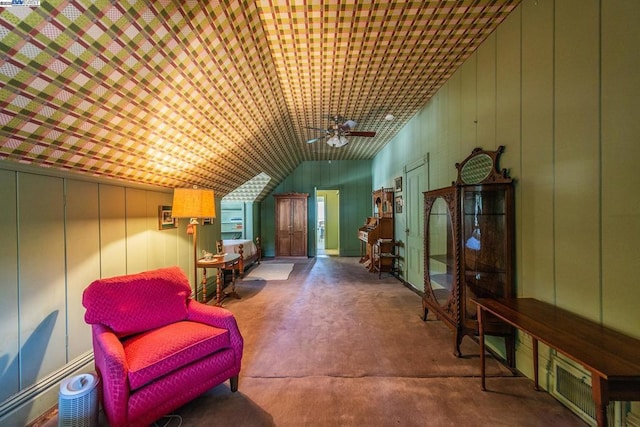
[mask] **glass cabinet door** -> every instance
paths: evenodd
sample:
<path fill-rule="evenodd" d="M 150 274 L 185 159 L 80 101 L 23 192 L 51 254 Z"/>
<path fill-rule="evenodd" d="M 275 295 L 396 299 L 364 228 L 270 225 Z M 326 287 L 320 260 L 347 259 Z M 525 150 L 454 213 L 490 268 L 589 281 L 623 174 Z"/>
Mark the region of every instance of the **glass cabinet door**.
<path fill-rule="evenodd" d="M 507 219 L 507 204 L 508 192 L 506 187 L 501 185 L 465 187 L 462 192 L 462 208 L 463 214 L 461 219 L 463 259 L 463 278 L 465 285 L 466 315 L 471 318 L 476 319 L 476 307 L 468 300 L 473 297 L 505 297 L 505 290 L 510 289 L 510 260 L 508 243 L 510 234 Z"/>

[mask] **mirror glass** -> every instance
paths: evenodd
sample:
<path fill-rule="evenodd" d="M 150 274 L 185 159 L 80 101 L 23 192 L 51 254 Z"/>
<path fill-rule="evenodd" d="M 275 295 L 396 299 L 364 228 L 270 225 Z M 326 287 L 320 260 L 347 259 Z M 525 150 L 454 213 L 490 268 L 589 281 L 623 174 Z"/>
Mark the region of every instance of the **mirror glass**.
<path fill-rule="evenodd" d="M 493 163 L 491 156 L 484 154 L 479 154 L 470 159 L 465 163 L 460 172 L 461 180 L 466 184 L 476 184 L 480 183 L 486 179 L 492 171 Z"/>
<path fill-rule="evenodd" d="M 453 283 L 454 266 L 452 225 L 450 213 L 447 204 L 443 198 L 438 197 L 434 202 L 429 213 L 428 226 L 428 258 L 429 280 L 431 288 L 436 299 L 440 305 L 445 305 L 450 297 Z"/>

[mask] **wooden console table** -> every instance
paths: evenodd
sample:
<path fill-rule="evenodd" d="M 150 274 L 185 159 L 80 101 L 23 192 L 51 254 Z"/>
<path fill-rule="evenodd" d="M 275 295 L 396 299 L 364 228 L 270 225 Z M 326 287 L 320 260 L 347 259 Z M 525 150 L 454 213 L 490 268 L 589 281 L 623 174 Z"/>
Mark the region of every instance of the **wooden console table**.
<path fill-rule="evenodd" d="M 235 292 L 236 271 L 239 270 L 239 265 L 242 259 L 241 254 L 233 253 L 222 256 L 215 256 L 210 260 L 202 258 L 197 261 L 197 268 L 203 268 L 203 273 L 202 284 L 203 300 L 206 304 L 206 285 L 207 281 L 206 270 L 208 268 L 217 268 L 216 287 L 216 305 L 220 306 L 222 302 L 228 295 L 239 299 L 239 295 Z M 232 270 L 232 288 L 231 292 L 227 294 L 223 293 L 224 274 L 224 270 Z"/>
<path fill-rule="evenodd" d="M 548 303 L 529 298 L 498 299 L 481 298 L 472 300 L 476 303 L 479 323 L 481 378 L 482 390 L 486 390 L 485 383 L 485 351 L 483 325 L 487 312 L 532 336 L 535 390 L 539 390 L 538 377 L 538 340 L 584 366 L 591 374 L 593 399 L 596 406 L 597 426 L 607 426 L 607 406 L 610 400 L 636 401 L 640 399 L 640 341 Z"/>

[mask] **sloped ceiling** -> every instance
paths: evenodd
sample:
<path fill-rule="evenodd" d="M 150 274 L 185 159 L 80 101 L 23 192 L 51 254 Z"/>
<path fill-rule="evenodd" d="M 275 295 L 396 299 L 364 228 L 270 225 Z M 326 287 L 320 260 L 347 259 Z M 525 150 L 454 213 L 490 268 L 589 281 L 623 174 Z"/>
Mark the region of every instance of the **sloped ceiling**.
<path fill-rule="evenodd" d="M 428 100 L 474 50 L 518 4 L 517 0 L 435 1 L 361 1 L 276 0 L 207 2 L 203 1 L 44 1 L 34 7 L 16 6 L 0 9 L 0 161 L 20 162 L 131 182 L 169 187 L 197 186 L 211 188 L 223 196 L 262 172 L 271 177 L 264 194 L 276 186 L 303 160 L 371 159 Z M 346 147 L 332 148 L 322 141 L 307 145 L 306 141 L 319 133 L 307 127 L 326 128 L 335 114 L 358 122 L 357 130 L 376 131 L 375 138 L 351 137 Z M 391 122 L 384 119 L 387 113 L 396 117 Z"/>

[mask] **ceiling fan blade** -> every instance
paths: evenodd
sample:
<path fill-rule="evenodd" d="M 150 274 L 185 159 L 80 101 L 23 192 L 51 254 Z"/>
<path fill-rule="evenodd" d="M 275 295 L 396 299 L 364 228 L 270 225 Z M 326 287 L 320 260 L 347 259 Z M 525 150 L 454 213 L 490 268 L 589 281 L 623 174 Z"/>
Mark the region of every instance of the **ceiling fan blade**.
<path fill-rule="evenodd" d="M 306 126 L 307 129 L 318 130 L 318 131 L 327 132 L 327 129 Z"/>
<path fill-rule="evenodd" d="M 370 137 L 374 137 L 376 134 L 376 132 L 372 131 L 348 131 L 347 134 L 349 136 L 353 136 Z"/>
<path fill-rule="evenodd" d="M 346 131 L 353 129 L 357 126 L 357 122 L 353 120 L 347 120 L 342 124 L 341 128 Z"/>

